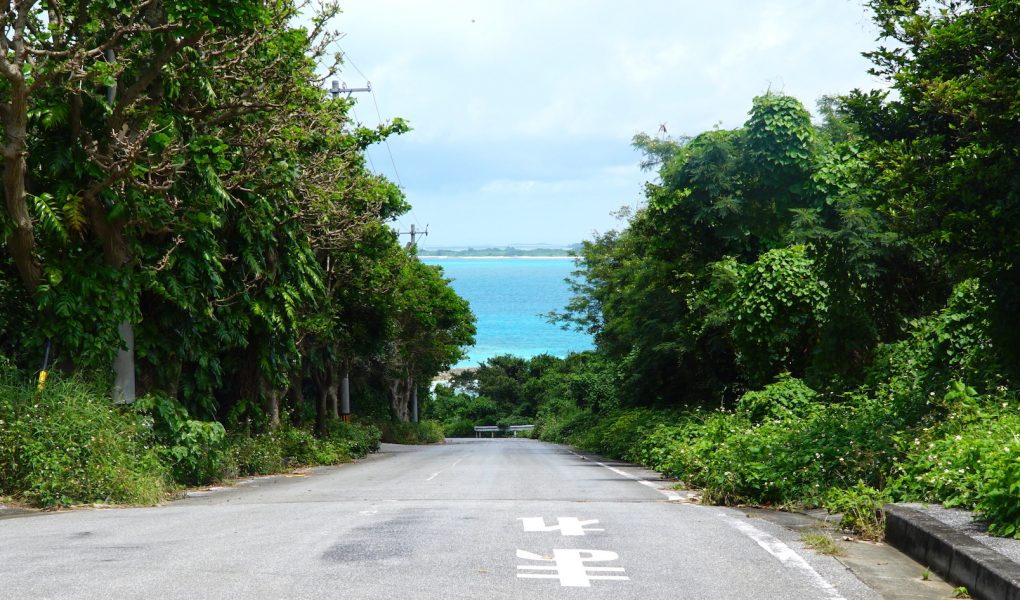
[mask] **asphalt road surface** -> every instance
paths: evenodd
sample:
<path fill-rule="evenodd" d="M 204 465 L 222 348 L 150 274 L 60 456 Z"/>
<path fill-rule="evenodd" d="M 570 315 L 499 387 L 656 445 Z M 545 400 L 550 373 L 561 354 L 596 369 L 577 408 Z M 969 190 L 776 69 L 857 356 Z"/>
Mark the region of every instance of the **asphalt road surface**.
<path fill-rule="evenodd" d="M 518 598 L 851 599 L 879 597 L 837 561 L 802 547 L 798 534 L 735 510 L 692 504 L 645 470 L 576 455 L 567 448 L 526 439 L 454 440 L 444 445 L 405 447 L 385 445 L 380 452 L 352 465 L 314 469 L 302 474 L 255 479 L 231 488 L 191 494 L 187 499 L 152 508 L 68 511 L 0 520 L 0 598 L 308 598 L 383 599 Z"/>

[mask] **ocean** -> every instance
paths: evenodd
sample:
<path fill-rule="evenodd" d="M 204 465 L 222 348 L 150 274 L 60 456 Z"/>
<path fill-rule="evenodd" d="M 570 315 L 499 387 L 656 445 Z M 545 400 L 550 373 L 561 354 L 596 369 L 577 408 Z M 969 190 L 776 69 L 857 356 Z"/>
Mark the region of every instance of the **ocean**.
<path fill-rule="evenodd" d="M 547 322 L 543 315 L 554 310 L 562 310 L 571 297 L 569 286 L 564 280 L 575 268 L 573 258 L 422 258 L 423 263 L 442 266 L 446 278 L 452 279 L 452 286 L 459 295 L 468 300 L 477 319 L 476 345 L 466 350 L 468 356 L 457 364 L 454 368 L 471 367 L 494 356 L 508 354 L 529 358 L 541 354 L 563 357 L 572 352 L 588 350 L 593 347 L 591 337 L 584 333 L 562 329 L 559 325 Z"/>

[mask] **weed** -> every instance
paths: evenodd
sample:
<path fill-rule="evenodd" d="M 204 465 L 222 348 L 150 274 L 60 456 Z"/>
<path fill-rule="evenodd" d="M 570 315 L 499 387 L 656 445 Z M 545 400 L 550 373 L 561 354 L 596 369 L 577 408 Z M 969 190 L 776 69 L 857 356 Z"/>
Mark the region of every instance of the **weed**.
<path fill-rule="evenodd" d="M 870 487 L 859 481 L 855 486 L 847 489 L 834 489 L 830 491 L 825 503 L 826 508 L 833 513 L 842 513 L 840 526 L 864 539 L 873 540 L 879 540 L 883 538 L 885 533 L 885 516 L 882 506 L 890 500 L 887 493 Z"/>
<path fill-rule="evenodd" d="M 822 554 L 833 556 L 838 556 L 844 554 L 842 549 L 827 533 L 820 531 L 810 531 L 802 533 L 802 541 L 808 547 Z"/>
<path fill-rule="evenodd" d="M 86 503 L 119 504 L 155 504 L 168 493 L 170 477 L 153 443 L 151 429 L 132 414 L 110 404 L 104 393 L 93 383 L 80 378 L 65 379 L 53 377 L 43 393 L 37 393 L 33 386 L 10 380 L 0 380 L 0 492 L 39 506 L 63 506 Z"/>

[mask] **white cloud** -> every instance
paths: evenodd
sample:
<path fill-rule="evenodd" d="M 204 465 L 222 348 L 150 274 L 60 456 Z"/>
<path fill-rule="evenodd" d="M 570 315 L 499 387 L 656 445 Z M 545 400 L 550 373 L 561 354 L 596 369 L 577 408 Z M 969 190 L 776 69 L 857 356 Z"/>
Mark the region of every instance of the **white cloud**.
<path fill-rule="evenodd" d="M 631 136 L 640 131 L 653 132 L 665 121 L 670 134 L 695 134 L 715 126 L 737 127 L 745 120 L 753 97 L 771 87 L 800 98 L 810 110 L 820 95 L 877 87 L 860 52 L 874 47 L 874 32 L 858 0 L 796 0 L 690 2 L 591 0 L 444 0 L 427 3 L 409 0 L 346 0 L 340 26 L 348 35 L 339 43 L 373 84 L 382 115 L 408 118 L 415 131 L 392 145 L 401 173 L 420 173 L 402 178 L 418 215 L 434 212 L 463 225 L 464 235 L 491 229 L 469 219 L 484 207 L 503 231 L 515 227 L 540 230 L 525 210 L 506 210 L 505 204 L 526 206 L 576 222 L 590 217 L 592 223 L 604 223 L 598 214 L 637 200 L 642 176 L 636 169 L 613 176 L 605 169 L 618 168 L 623 153 L 641 160 L 628 149 Z M 371 124 L 376 113 L 370 98 L 361 97 L 358 116 Z M 350 68 L 343 75 L 349 84 L 362 83 Z M 573 217 L 549 207 L 570 205 Z M 584 156 L 588 167 L 579 166 L 573 156 Z M 386 153 L 375 151 L 377 165 Z"/>

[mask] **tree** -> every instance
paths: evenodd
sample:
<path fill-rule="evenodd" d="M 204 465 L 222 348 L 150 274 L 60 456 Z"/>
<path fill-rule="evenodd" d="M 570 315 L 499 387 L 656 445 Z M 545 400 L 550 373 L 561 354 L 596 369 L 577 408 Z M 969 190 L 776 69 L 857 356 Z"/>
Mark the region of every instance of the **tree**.
<path fill-rule="evenodd" d="M 921 3 L 874 0 L 869 3 L 884 37 L 893 43 L 868 54 L 875 66 L 872 72 L 888 81 L 897 94 L 853 92 L 843 100 L 851 121 L 872 141 L 866 159 L 882 174 L 879 183 L 887 197 L 880 210 L 891 222 L 894 230 L 909 238 L 912 245 L 950 258 L 947 266 L 958 275 L 976 274 L 994 291 L 999 346 L 1020 355 L 1020 337 L 1013 328 L 1020 288 L 1016 267 L 1020 262 L 1020 158 L 1016 142 L 1020 133 L 1020 117 L 1015 94 L 1020 78 L 1015 39 L 1020 32 L 1020 6 L 1009 0 Z"/>
<path fill-rule="evenodd" d="M 396 274 L 394 332 L 386 363 L 393 412 L 400 421 L 408 421 L 411 417 L 411 402 L 417 385 L 438 373 L 449 368 L 463 356 L 463 347 L 473 344 L 475 331 L 474 318 L 466 301 L 458 296 L 449 285 L 449 281 L 443 277 L 441 267 L 422 264 L 412 253 L 407 257 Z"/>

